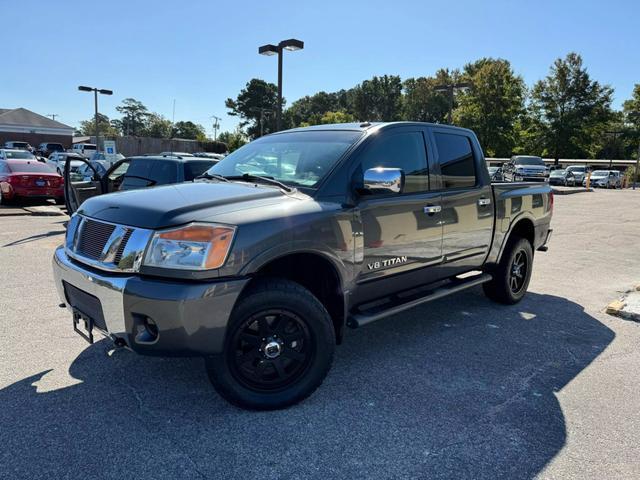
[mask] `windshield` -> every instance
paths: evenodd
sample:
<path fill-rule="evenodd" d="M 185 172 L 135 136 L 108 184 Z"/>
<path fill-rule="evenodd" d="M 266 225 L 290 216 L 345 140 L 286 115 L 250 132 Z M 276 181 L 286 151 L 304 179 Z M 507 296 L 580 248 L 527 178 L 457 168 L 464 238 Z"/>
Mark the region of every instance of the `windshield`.
<path fill-rule="evenodd" d="M 288 185 L 315 188 L 350 146 L 354 144 L 361 135 L 359 131 L 304 131 L 285 133 L 263 137 L 250 143 L 230 154 L 210 169 L 207 173 L 225 176 L 240 176 L 244 174 L 269 177 Z"/>
<path fill-rule="evenodd" d="M 538 157 L 530 156 L 532 157 L 516 157 L 515 160 L 515 164 L 518 165 L 531 165 L 544 166 L 544 162 L 543 162 L 542 158 Z"/>
<path fill-rule="evenodd" d="M 51 167 L 43 163 L 35 161 L 33 162 L 8 162 L 8 165 L 11 172 L 16 173 L 48 173 L 50 174 L 55 172 Z"/>
<path fill-rule="evenodd" d="M 5 151 L 5 158 L 10 159 L 18 159 L 35 160 L 35 156 L 29 152 L 27 151 Z"/>
<path fill-rule="evenodd" d="M 566 172 L 565 170 L 553 170 L 550 175 L 553 176 L 564 176 Z"/>
<path fill-rule="evenodd" d="M 577 166 L 571 166 L 567 168 L 568 171 L 575 172 L 584 172 L 586 168 L 587 167 Z"/>
<path fill-rule="evenodd" d="M 609 171 L 603 171 L 597 170 L 592 173 L 592 176 L 605 176 L 609 175 Z"/>

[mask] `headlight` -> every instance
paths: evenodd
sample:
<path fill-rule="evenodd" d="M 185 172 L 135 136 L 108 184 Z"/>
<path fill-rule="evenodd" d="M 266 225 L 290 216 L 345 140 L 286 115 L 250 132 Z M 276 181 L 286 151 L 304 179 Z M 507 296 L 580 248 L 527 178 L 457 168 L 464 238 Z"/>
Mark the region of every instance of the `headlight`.
<path fill-rule="evenodd" d="M 235 227 L 212 224 L 194 224 L 179 228 L 156 232 L 153 236 L 145 257 L 144 265 L 148 266 L 177 269 L 204 270 L 220 268 L 225 263 L 235 232 Z"/>
<path fill-rule="evenodd" d="M 517 169 L 516 167 L 516 172 L 518 173 L 522 173 L 524 172 L 524 168 L 520 167 L 518 167 Z"/>

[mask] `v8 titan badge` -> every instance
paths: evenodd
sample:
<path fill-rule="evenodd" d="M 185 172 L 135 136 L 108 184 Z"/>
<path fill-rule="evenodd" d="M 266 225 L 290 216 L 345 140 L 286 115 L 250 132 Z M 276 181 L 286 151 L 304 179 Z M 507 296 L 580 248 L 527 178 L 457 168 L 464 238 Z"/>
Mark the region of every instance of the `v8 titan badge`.
<path fill-rule="evenodd" d="M 406 263 L 407 261 L 407 256 L 400 256 L 393 258 L 382 260 L 367 264 L 368 270 L 377 270 L 375 269 L 383 268 L 394 265 Z"/>

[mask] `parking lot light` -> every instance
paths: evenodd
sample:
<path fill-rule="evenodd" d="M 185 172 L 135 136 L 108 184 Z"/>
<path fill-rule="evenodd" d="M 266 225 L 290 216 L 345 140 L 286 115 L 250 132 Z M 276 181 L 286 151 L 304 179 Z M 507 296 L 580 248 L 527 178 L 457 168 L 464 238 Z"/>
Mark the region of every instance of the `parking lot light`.
<path fill-rule="evenodd" d="M 94 94 L 94 108 L 95 110 L 94 115 L 96 146 L 97 151 L 100 151 L 99 133 L 98 110 L 98 93 L 105 95 L 112 95 L 114 91 L 106 89 L 100 89 L 92 87 L 86 86 L 78 86 L 78 91 L 93 92 Z"/>
<path fill-rule="evenodd" d="M 277 87 L 278 91 L 277 97 L 276 120 L 276 129 L 278 132 L 281 128 L 282 110 L 282 70 L 283 52 L 284 50 L 293 51 L 304 49 L 304 42 L 297 39 L 289 39 L 281 41 L 278 45 L 268 44 L 259 47 L 258 53 L 262 55 L 269 56 L 278 55 L 278 83 Z"/>

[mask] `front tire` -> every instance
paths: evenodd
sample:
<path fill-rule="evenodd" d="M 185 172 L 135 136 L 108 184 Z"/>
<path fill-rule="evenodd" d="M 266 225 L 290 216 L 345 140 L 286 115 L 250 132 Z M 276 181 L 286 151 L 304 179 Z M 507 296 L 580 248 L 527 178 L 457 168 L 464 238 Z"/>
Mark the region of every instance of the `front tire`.
<path fill-rule="evenodd" d="M 336 341 L 331 319 L 325 308 L 312 293 L 297 283 L 283 279 L 266 279 L 257 281 L 238 302 L 232 313 L 227 331 L 223 353 L 206 358 L 207 373 L 214 387 L 221 396 L 238 407 L 255 410 L 270 410 L 288 407 L 305 399 L 319 387 L 331 367 Z"/>
<path fill-rule="evenodd" d="M 483 288 L 486 295 L 491 299 L 499 303 L 510 305 L 518 303 L 525 295 L 530 281 L 533 261 L 533 252 L 531 243 L 526 239 L 519 237 L 515 237 L 510 239 L 505 251 L 500 262 L 495 269 L 490 272 L 493 276 L 491 281 L 483 284 Z"/>

